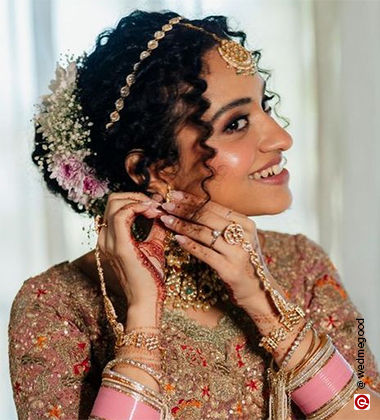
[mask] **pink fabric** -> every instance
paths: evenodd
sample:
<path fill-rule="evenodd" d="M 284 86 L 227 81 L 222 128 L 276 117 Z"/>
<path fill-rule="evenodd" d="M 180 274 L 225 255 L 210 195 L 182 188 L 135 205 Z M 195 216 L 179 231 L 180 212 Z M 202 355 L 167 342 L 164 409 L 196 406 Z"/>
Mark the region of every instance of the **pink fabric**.
<path fill-rule="evenodd" d="M 160 412 L 156 410 L 144 403 L 130 396 L 111 388 L 101 386 L 91 412 L 91 416 L 96 416 L 110 420 L 130 420 L 135 419 L 158 420 L 160 417 Z"/>
<path fill-rule="evenodd" d="M 9 322 L 9 357 L 10 377 L 17 420 L 40 419 L 88 419 L 101 383 L 102 367 L 115 357 L 113 346 L 115 337 L 106 317 L 98 277 L 89 278 L 72 263 L 64 261 L 24 281 L 14 278 L 5 280 L 21 286 L 12 304 Z M 244 311 L 239 308 L 232 323 L 229 307 L 216 329 L 199 326 L 199 322 L 163 309 L 163 345 L 167 351 L 167 361 L 163 378 L 169 410 L 176 420 L 203 419 L 215 419 L 264 420 L 268 418 L 268 390 L 266 380 L 267 354 L 255 350 L 261 336 Z M 353 368 L 357 366 L 358 348 L 356 329 L 356 318 L 364 318 L 353 303 L 344 283 L 328 255 L 321 247 L 303 234 L 290 234 L 266 230 L 258 230 L 265 238 L 263 256 L 273 277 L 278 281 L 289 299 L 303 308 L 319 333 L 328 333 L 334 344 Z M 380 375 L 368 338 L 363 349 L 365 356 L 365 374 L 362 379 L 371 390 L 380 392 Z M 113 293 L 107 282 L 107 292 L 115 306 L 119 321 L 125 324 L 127 300 Z M 215 355 L 221 352 L 230 370 L 228 375 L 221 369 L 215 369 Z M 305 417 L 294 403 L 293 412 L 297 419 Z M 246 336 L 252 345 L 245 344 Z"/>
<path fill-rule="evenodd" d="M 353 370 L 339 352 L 338 350 L 335 350 L 334 354 L 328 362 L 323 368 L 301 387 L 293 392 L 291 396 L 292 399 L 306 415 L 312 413 L 334 397 L 348 382 L 352 376 Z"/>

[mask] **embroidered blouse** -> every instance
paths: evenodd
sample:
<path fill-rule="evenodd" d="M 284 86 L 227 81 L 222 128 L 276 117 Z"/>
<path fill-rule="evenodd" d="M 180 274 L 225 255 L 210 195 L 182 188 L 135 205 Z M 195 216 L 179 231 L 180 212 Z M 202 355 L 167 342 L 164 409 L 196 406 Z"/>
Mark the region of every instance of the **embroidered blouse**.
<path fill-rule="evenodd" d="M 69 261 L 64 261 L 25 281 L 15 297 L 11 309 L 8 331 L 10 375 L 16 409 L 19 420 L 54 419 L 88 419 L 101 383 L 102 371 L 108 361 L 114 358 L 114 335 L 105 315 L 100 287 Z M 266 419 L 268 411 L 268 386 L 265 373 L 272 357 L 258 345 L 260 336 L 253 322 L 243 310 L 229 303 L 223 316 L 215 328 L 202 326 L 179 309 L 164 312 L 162 320 L 167 357 L 162 365 L 165 373 L 163 391 L 168 399 L 171 412 L 175 419 L 191 420 L 208 419 Z M 262 251 L 269 269 L 284 290 L 288 299 L 303 307 L 307 319 L 311 318 L 317 331 L 328 333 L 338 349 L 355 371 L 357 371 L 358 344 L 357 339 L 358 318 L 363 318 L 348 295 L 335 267 L 322 247 L 302 234 L 290 234 L 264 230 L 258 230 L 264 235 L 265 241 Z M 373 390 L 380 392 L 380 375 L 374 357 L 367 343 L 364 348 L 365 372 L 361 379 Z M 125 322 L 126 310 L 125 300 L 107 291 L 113 303 L 120 322 Z M 293 418 L 304 418 L 296 406 L 292 404 Z"/>

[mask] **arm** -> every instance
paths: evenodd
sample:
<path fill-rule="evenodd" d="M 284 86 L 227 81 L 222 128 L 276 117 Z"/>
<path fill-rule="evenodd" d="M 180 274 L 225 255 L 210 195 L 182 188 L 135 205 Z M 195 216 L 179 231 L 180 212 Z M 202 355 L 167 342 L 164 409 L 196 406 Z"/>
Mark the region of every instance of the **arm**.
<path fill-rule="evenodd" d="M 113 387 L 108 388 L 102 383 L 91 411 L 89 419 L 97 419 L 99 418 L 112 420 L 121 419 L 144 418 L 148 420 L 159 420 L 162 411 L 148 404 L 138 396 L 139 392 L 133 387 L 137 392 L 137 394 L 130 393 L 129 388 L 121 393 Z M 128 309 L 124 331 L 130 331 L 143 327 L 157 327 L 156 304 L 150 304 L 144 301 L 144 304 L 130 306 Z M 126 345 L 115 351 L 115 358 L 119 357 L 123 357 L 142 362 L 152 366 L 157 371 L 161 371 L 161 351 L 158 349 L 153 350 L 139 349 L 132 345 Z M 112 372 L 116 372 L 160 394 L 161 390 L 159 385 L 153 377 L 143 369 L 129 364 L 117 364 L 112 368 Z"/>
<path fill-rule="evenodd" d="M 354 410 L 353 398 L 337 413 L 330 418 L 335 420 L 357 418 L 369 419 L 380 418 L 380 375 L 376 361 L 367 341 L 360 340 L 363 347 L 358 347 L 358 318 L 364 318 L 353 303 L 344 286 L 336 268 L 327 254 L 322 247 L 304 235 L 296 235 L 298 249 L 302 258 L 309 260 L 305 286 L 305 299 L 306 309 L 312 319 L 317 330 L 328 333 L 337 348 L 357 374 L 359 379 L 365 384 L 365 388 L 357 391 L 357 393 L 371 394 L 371 410 Z M 364 358 L 364 376 L 358 370 L 358 349 L 363 350 Z"/>
<path fill-rule="evenodd" d="M 38 278 L 24 283 L 13 302 L 11 310 L 8 329 L 9 345 L 9 358 L 10 374 L 14 400 L 19 420 L 55 417 L 60 418 L 64 415 L 66 419 L 83 418 L 82 411 L 86 408 L 80 403 L 94 398 L 94 391 L 86 378 L 89 373 L 91 365 L 90 358 L 90 340 L 87 332 L 78 327 L 74 322 L 48 303 L 48 294 L 44 294 L 44 285 L 46 278 L 40 282 Z"/>
<path fill-rule="evenodd" d="M 337 271 L 327 255 L 321 247 L 303 235 L 296 235 L 297 244 L 301 260 L 307 263 L 301 270 L 305 276 L 305 301 L 306 319 L 311 318 L 317 331 L 321 333 L 328 333 L 336 347 L 355 372 L 358 345 L 357 324 L 356 318 L 362 318 L 350 299 L 341 282 Z M 376 392 L 380 386 L 379 375 L 376 363 L 367 343 L 364 343 L 365 365 L 365 376 L 361 378 L 366 385 L 365 389 L 356 391 L 359 393 L 369 393 L 371 397 L 371 409 L 367 411 L 353 410 L 353 398 L 331 418 L 333 419 L 362 418 L 371 419 L 380 417 L 380 401 L 379 396 Z M 267 335 L 273 329 L 278 327 L 278 322 L 270 304 L 264 296 L 256 295 L 247 311 L 263 335 Z M 312 333 L 309 331 L 291 358 L 286 370 L 293 368 L 305 355 L 311 343 Z M 273 356 L 276 363 L 280 365 L 297 332 L 303 326 L 304 320 L 291 336 L 284 341 Z M 282 290 L 272 277 L 271 281 L 273 286 L 280 291 Z"/>

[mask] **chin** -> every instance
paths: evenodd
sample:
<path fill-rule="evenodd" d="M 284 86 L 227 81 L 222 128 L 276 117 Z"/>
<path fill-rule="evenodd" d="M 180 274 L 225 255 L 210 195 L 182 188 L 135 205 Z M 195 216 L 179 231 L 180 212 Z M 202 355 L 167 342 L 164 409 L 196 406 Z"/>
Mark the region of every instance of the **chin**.
<path fill-rule="evenodd" d="M 268 215 L 272 215 L 279 214 L 287 210 L 291 206 L 292 202 L 292 196 L 289 190 L 289 193 L 285 195 L 278 195 L 275 197 L 270 199 L 266 197 L 267 198 L 260 201 L 260 206 L 255 205 L 255 208 L 250 210 L 247 215 L 250 216 Z"/>

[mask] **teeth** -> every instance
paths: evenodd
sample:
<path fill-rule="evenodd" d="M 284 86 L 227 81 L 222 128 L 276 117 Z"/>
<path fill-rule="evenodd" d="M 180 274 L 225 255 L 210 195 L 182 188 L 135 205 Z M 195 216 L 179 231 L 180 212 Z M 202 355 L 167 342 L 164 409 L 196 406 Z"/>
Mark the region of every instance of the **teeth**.
<path fill-rule="evenodd" d="M 280 173 L 283 169 L 287 162 L 287 160 L 285 156 L 283 156 L 281 162 L 278 164 L 266 169 L 259 172 L 255 172 L 254 174 L 250 174 L 248 178 L 255 179 L 265 178 L 271 175 L 276 175 Z"/>

